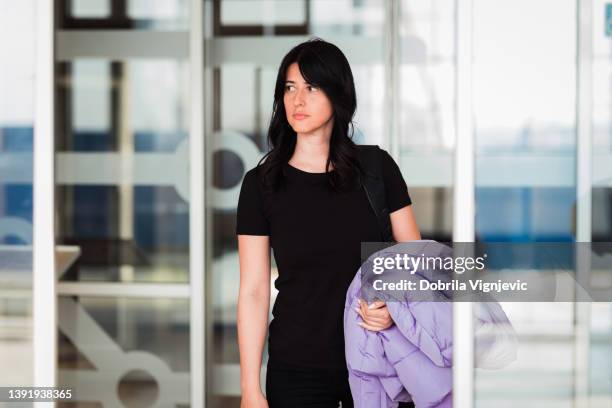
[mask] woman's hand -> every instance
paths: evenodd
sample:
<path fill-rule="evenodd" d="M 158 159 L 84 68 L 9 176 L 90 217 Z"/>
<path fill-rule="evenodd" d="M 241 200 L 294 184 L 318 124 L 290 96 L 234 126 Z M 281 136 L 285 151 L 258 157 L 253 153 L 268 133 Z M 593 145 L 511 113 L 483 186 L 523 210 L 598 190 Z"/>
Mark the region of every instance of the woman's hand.
<path fill-rule="evenodd" d="M 263 394 L 260 392 L 253 393 L 243 394 L 241 400 L 240 408 L 269 408 L 267 401 Z"/>
<path fill-rule="evenodd" d="M 368 306 L 366 302 L 358 298 L 358 302 L 360 307 L 355 309 L 364 321 L 359 323 L 360 326 L 371 331 L 379 331 L 384 330 L 392 326 L 394 323 L 389 313 L 385 302 L 381 301 L 376 301 Z"/>

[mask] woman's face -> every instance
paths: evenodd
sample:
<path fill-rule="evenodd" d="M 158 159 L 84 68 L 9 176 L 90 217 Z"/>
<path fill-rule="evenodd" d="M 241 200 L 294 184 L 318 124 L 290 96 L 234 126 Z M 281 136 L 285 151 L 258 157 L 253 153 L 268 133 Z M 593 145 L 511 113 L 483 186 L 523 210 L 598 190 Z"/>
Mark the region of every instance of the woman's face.
<path fill-rule="evenodd" d="M 332 119 L 333 113 L 333 108 L 331 102 L 322 90 L 307 83 L 302 76 L 297 63 L 293 63 L 288 68 L 286 78 L 284 94 L 284 102 L 287 119 L 289 123 L 296 133 L 310 133 L 324 126 Z"/>

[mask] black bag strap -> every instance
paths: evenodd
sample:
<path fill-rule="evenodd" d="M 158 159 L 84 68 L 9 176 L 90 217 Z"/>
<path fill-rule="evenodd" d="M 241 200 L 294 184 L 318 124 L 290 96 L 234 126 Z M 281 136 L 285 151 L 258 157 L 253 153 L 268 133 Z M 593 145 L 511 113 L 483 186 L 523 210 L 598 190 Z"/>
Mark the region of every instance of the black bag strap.
<path fill-rule="evenodd" d="M 382 150 L 376 145 L 358 145 L 359 161 L 364 173 L 361 178 L 361 184 L 364 189 L 370 205 L 376 216 L 381 234 L 382 240 L 386 242 L 394 242 L 388 208 L 386 198 L 386 191 L 383 174 L 382 165 Z"/>

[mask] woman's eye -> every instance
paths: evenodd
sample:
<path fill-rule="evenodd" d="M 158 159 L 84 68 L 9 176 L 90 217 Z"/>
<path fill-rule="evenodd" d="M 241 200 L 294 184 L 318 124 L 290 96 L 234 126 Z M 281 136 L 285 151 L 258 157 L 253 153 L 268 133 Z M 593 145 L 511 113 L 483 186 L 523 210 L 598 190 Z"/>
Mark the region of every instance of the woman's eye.
<path fill-rule="evenodd" d="M 286 91 L 288 91 L 292 90 L 293 86 L 294 85 L 286 85 L 285 88 Z"/>
<path fill-rule="evenodd" d="M 308 86 L 309 91 L 313 92 L 318 90 L 318 88 L 314 86 Z"/>

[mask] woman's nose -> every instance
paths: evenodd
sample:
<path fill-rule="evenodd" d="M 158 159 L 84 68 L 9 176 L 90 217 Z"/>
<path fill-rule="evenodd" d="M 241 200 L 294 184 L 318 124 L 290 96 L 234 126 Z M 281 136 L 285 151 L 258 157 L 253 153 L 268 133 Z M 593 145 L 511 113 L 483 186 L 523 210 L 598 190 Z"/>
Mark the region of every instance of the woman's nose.
<path fill-rule="evenodd" d="M 299 106 L 304 104 L 304 97 L 303 92 L 302 90 L 298 90 L 295 95 L 294 98 L 294 104 L 295 106 Z"/>

